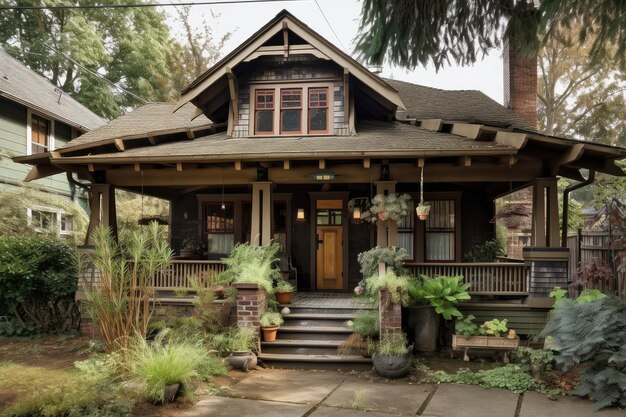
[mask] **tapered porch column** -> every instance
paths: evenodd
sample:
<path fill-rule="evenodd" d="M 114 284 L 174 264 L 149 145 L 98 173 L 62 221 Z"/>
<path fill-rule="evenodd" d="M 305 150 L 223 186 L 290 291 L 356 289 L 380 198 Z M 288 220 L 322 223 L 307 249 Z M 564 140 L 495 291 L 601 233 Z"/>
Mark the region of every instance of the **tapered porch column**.
<path fill-rule="evenodd" d="M 113 235 L 117 240 L 117 222 L 116 215 L 115 192 L 115 187 L 109 184 L 93 184 L 90 188 L 90 218 L 85 244 L 90 245 L 94 244 L 93 235 L 94 230 L 100 225 L 111 229 Z"/>
<path fill-rule="evenodd" d="M 382 247 L 397 247 L 397 223 L 394 221 L 379 221 L 377 223 L 377 246 Z M 382 194 L 387 195 L 395 193 L 395 189 L 396 181 L 378 181 L 376 184 L 377 194 Z"/>
<path fill-rule="evenodd" d="M 557 182 L 557 178 L 540 178 L 535 181 L 533 189 L 533 206 L 532 227 L 531 246 L 536 247 L 560 247 L 559 232 L 558 205 Z"/>
<path fill-rule="evenodd" d="M 252 182 L 252 204 L 251 239 L 251 243 L 255 245 L 268 246 L 272 240 L 271 225 L 271 211 L 272 207 L 271 200 L 271 187 L 272 183 L 267 181 Z"/>

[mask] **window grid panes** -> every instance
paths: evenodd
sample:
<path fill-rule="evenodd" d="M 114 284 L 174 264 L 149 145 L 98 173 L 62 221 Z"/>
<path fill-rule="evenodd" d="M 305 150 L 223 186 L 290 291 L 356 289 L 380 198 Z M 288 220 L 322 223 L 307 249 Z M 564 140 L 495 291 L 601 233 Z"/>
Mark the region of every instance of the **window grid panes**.
<path fill-rule="evenodd" d="M 456 253 L 455 248 L 456 244 L 455 239 L 455 200 L 437 200 L 431 202 L 431 209 L 430 214 L 425 223 L 425 260 L 430 262 L 435 261 L 455 261 L 456 257 Z"/>
<path fill-rule="evenodd" d="M 274 132 L 273 122 L 274 116 L 274 89 L 267 89 L 265 90 L 256 90 L 255 101 L 255 134 L 273 134 Z"/>
<path fill-rule="evenodd" d="M 50 122 L 47 120 L 35 115 L 31 115 L 31 153 L 33 154 L 42 153 L 48 151 L 49 147 L 49 132 Z"/>
<path fill-rule="evenodd" d="M 281 89 L 281 133 L 301 133 L 302 129 L 301 125 L 302 113 L 302 89 Z"/>
<path fill-rule="evenodd" d="M 212 202 L 210 203 L 205 203 L 203 207 L 204 229 L 209 258 L 213 258 L 217 255 L 225 255 L 229 254 L 234 245 L 234 202 Z"/>
<path fill-rule="evenodd" d="M 328 133 L 328 88 L 310 88 L 308 91 L 308 119 L 309 133 Z"/>

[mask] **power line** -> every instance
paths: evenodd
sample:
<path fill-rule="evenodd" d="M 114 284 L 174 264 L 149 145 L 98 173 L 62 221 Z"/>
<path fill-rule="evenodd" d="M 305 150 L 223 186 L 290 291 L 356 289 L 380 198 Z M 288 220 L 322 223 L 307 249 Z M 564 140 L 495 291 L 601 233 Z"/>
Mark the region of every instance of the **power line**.
<path fill-rule="evenodd" d="M 324 19 L 328 25 L 330 29 L 342 47 L 345 53 L 348 53 L 348 51 L 340 39 L 329 21 L 326 16 L 317 0 L 315 0 L 315 2 Z"/>
<path fill-rule="evenodd" d="M 114 87 L 132 96 L 138 100 L 143 104 L 147 104 L 147 101 L 141 97 L 119 86 L 102 75 L 83 66 L 79 63 L 62 52 L 44 43 L 43 46 L 51 50 L 56 53 L 61 55 L 76 65 L 83 70 L 94 76 L 95 76 L 105 81 Z"/>
<path fill-rule="evenodd" d="M 39 5 L 17 6 L 0 6 L 0 10 L 59 10 L 82 9 L 111 9 L 134 8 L 157 7 L 197 6 L 198 5 L 218 5 L 237 4 L 260 3 L 289 2 L 310 1 L 308 0 L 233 0 L 229 1 L 225 0 L 211 0 L 213 1 L 183 2 L 179 4 L 144 3 L 130 4 L 126 4 L 78 5 L 63 5 L 53 6 Z"/>

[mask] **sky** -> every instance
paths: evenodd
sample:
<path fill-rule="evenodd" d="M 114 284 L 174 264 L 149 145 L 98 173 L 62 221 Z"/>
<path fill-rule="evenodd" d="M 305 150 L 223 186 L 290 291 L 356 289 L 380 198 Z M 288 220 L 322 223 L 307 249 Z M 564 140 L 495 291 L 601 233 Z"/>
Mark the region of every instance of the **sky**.
<path fill-rule="evenodd" d="M 342 49 L 342 44 L 354 58 L 354 40 L 358 32 L 361 4 L 359 0 L 317 0 L 337 36 L 333 32 L 323 16 L 314 0 L 303 0 L 303 1 L 269 3 L 241 4 L 199 5 L 192 8 L 192 22 L 199 27 L 205 15 L 209 23 L 213 22 L 215 38 L 219 39 L 223 34 L 234 30 L 232 37 L 226 44 L 222 54 L 226 54 L 235 48 L 282 10 L 286 9 L 314 30 Z M 503 103 L 503 88 L 501 51 L 495 48 L 489 55 L 472 66 L 461 67 L 451 66 L 436 71 L 432 65 L 426 68 L 421 67 L 411 70 L 384 64 L 382 76 L 443 89 L 474 89 L 482 91 L 499 103 Z M 175 19 L 169 19 L 174 31 L 176 30 Z M 216 20 L 211 19 L 211 12 L 220 15 Z M 176 11 L 172 8 L 164 8 L 171 15 Z M 178 0 L 170 0 L 172 4 Z"/>

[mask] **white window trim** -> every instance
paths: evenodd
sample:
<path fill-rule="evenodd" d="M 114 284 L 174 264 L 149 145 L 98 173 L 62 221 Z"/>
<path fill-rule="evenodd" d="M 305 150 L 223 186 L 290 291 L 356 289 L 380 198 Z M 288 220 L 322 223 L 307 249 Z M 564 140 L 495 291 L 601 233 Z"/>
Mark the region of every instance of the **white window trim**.
<path fill-rule="evenodd" d="M 32 116 L 33 114 L 44 119 L 49 121 L 50 125 L 48 151 L 52 151 L 55 150 L 55 120 L 48 117 L 44 115 L 29 108 L 27 108 L 26 133 L 26 142 L 27 150 L 26 155 L 32 155 Z"/>
<path fill-rule="evenodd" d="M 74 234 L 76 232 L 73 230 L 69 231 L 65 231 L 61 229 L 61 224 L 62 216 L 65 215 L 71 216 L 73 218 L 74 216 L 68 213 L 61 209 L 51 207 L 43 206 L 34 206 L 27 208 L 27 224 L 32 227 L 33 217 L 33 211 L 49 213 L 53 215 L 56 219 L 56 223 L 54 226 L 55 235 L 60 236 L 69 236 Z M 50 231 L 39 228 L 33 229 L 38 233 L 50 232 Z"/>
<path fill-rule="evenodd" d="M 334 84 L 329 82 L 316 82 L 307 80 L 307 82 L 255 84 L 250 86 L 250 98 L 249 137 L 290 137 L 313 136 L 334 136 Z M 281 89 L 293 89 L 296 88 L 302 89 L 301 125 L 302 129 L 302 133 L 288 134 L 280 134 L 280 110 L 281 100 L 280 93 Z M 308 92 L 309 88 L 324 88 L 328 88 L 328 104 L 327 127 L 328 133 L 308 133 Z M 256 98 L 256 90 L 274 90 L 274 112 L 273 119 L 274 133 L 270 134 L 255 134 Z"/>

